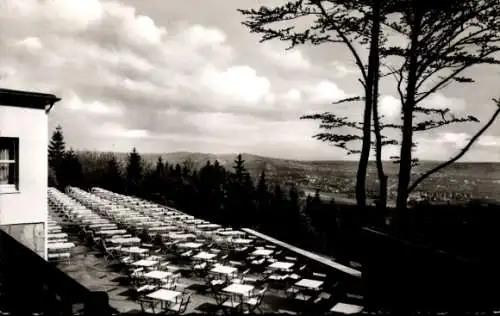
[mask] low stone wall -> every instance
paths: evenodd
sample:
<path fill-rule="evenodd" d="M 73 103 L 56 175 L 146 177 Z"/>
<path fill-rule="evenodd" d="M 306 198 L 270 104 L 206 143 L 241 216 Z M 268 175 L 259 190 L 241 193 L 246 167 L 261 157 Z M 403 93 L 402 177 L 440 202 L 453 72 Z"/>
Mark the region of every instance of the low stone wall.
<path fill-rule="evenodd" d="M 0 228 L 13 237 L 21 243 L 32 250 L 39 255 L 44 258 L 46 257 L 45 240 L 45 228 L 44 223 L 26 223 L 28 224 L 23 224 L 1 225 Z"/>

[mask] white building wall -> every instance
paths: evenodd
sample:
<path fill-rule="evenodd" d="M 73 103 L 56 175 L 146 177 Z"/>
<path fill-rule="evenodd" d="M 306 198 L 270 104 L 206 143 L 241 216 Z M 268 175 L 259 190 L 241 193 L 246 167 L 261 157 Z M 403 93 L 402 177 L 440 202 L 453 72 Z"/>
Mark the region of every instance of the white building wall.
<path fill-rule="evenodd" d="M 19 192 L 7 193 L 0 193 L 0 225 L 8 232 L 20 241 L 44 257 L 46 257 L 46 234 L 45 229 L 47 221 L 47 191 L 48 159 L 47 155 L 48 147 L 48 118 L 44 110 L 0 105 L 0 137 L 17 137 L 19 141 Z"/>

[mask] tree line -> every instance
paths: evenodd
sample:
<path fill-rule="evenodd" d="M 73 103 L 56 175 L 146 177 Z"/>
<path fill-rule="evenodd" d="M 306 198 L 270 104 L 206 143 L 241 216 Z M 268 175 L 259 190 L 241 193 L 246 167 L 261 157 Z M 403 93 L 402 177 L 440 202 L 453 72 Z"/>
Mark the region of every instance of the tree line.
<path fill-rule="evenodd" d="M 241 154 L 236 156 L 231 169 L 227 169 L 220 165 L 218 161 L 207 161 L 203 167 L 196 169 L 188 162 L 172 164 L 159 157 L 153 166 L 147 166 L 135 148 L 129 153 L 125 162 L 118 161 L 114 153 L 94 153 L 85 155 L 66 148 L 62 129 L 59 125 L 54 131 L 49 146 L 49 185 L 64 190 L 68 185 L 88 189 L 96 186 L 115 192 L 139 197 L 177 208 L 195 216 L 217 223 L 237 228 L 245 227 L 254 229 L 295 245 L 338 256 L 340 247 L 339 234 L 349 231 L 348 210 L 338 207 L 334 201 L 323 201 L 317 191 L 314 196 L 309 195 L 304 199 L 300 199 L 298 189 L 295 185 L 286 186 L 270 184 L 263 169 L 257 179 L 252 179 L 245 166 L 245 162 Z"/>

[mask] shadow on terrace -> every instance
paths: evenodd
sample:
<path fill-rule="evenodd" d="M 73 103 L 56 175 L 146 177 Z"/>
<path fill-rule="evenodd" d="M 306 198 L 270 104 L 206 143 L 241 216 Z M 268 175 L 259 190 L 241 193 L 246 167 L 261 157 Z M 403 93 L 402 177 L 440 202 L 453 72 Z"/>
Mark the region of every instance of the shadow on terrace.
<path fill-rule="evenodd" d="M 257 237 L 248 232 L 234 230 L 200 220 L 176 210 L 145 201 L 96 188 L 91 193 L 75 188 L 69 188 L 66 195 L 52 187 L 49 191 L 49 227 L 60 226 L 68 239 L 62 243 L 75 246 L 64 251 L 70 255 L 52 257 L 61 261 L 56 264 L 60 269 L 92 290 L 105 291 L 109 297 L 109 304 L 123 314 L 139 314 L 143 312 L 155 314 L 167 312 L 174 314 L 197 313 L 253 312 L 298 314 L 313 312 L 359 312 L 362 296 L 352 287 L 359 278 L 334 269 L 285 247 Z"/>
<path fill-rule="evenodd" d="M 92 291 L 66 274 L 12 237 L 0 229 L 0 310 L 3 315 L 73 315 L 77 314 L 90 315 L 111 315 L 114 311 L 109 307 L 107 293 L 98 291 Z"/>

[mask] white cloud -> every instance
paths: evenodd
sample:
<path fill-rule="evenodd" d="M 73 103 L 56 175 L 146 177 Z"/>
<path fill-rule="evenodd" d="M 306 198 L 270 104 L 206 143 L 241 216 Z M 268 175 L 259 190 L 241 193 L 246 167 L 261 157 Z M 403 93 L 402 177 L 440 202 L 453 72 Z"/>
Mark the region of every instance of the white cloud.
<path fill-rule="evenodd" d="M 285 93 L 283 97 L 284 100 L 290 102 L 300 102 L 302 99 L 302 95 L 301 91 L 295 88 L 292 88 Z"/>
<path fill-rule="evenodd" d="M 27 37 L 16 43 L 19 45 L 24 47 L 28 50 L 31 51 L 35 51 L 40 49 L 44 46 L 43 45 L 40 39 L 41 38 L 36 37 Z"/>
<path fill-rule="evenodd" d="M 191 124 L 199 127 L 210 134 L 214 134 L 223 135 L 229 133 L 233 134 L 243 132 L 245 133 L 257 131 L 259 130 L 259 126 L 254 124 L 256 120 L 251 117 L 240 116 L 229 113 L 223 113 L 219 112 L 207 113 L 194 113 L 186 117 L 186 121 Z"/>
<path fill-rule="evenodd" d="M 96 130 L 95 135 L 99 137 L 106 137 L 129 138 L 146 138 L 150 136 L 149 130 L 141 129 L 128 129 L 124 127 L 118 123 L 112 122 L 107 122 L 103 124 Z"/>
<path fill-rule="evenodd" d="M 262 46 L 262 51 L 265 56 L 278 65 L 284 68 L 292 70 L 307 70 L 311 68 L 311 64 L 310 62 L 299 49 L 286 50 L 272 45 L 267 44 Z"/>
<path fill-rule="evenodd" d="M 201 86 L 195 86 L 199 71 L 209 64 L 223 69 L 232 67 L 228 64 L 232 57 L 232 49 L 227 45 L 225 33 L 219 29 L 198 24 L 174 23 L 170 32 L 158 25 L 149 16 L 137 14 L 135 8 L 116 2 L 91 0 L 87 1 L 72 0 L 42 1 L 26 0 L 21 4 L 17 1 L 8 0 L 0 3 L 0 26 L 3 31 L 3 39 L 7 46 L 1 47 L 3 56 L 0 62 L 3 78 L 2 85 L 7 88 L 39 90 L 47 87 L 61 95 L 73 90 L 79 97 L 116 99 L 128 107 L 131 101 L 127 99 L 132 92 L 135 98 L 146 99 L 151 96 L 163 97 L 175 94 L 184 99 L 195 96 L 189 92 L 199 90 Z M 129 90 L 131 93 L 117 93 L 119 89 Z M 35 48 L 37 54 L 25 54 Z M 89 89 L 93 95 L 88 97 Z M 229 70 L 229 76 L 235 71 Z M 13 68 L 17 71 L 6 71 Z"/>
<path fill-rule="evenodd" d="M 380 110 L 379 112 L 383 115 L 389 118 L 394 118 L 399 116 L 401 112 L 401 101 L 395 97 L 386 95 L 387 96 L 382 96 L 380 100 Z"/>
<path fill-rule="evenodd" d="M 434 108 L 441 109 L 449 108 L 454 113 L 459 114 L 465 110 L 467 104 L 464 99 L 447 97 L 439 93 L 437 93 L 432 95 L 420 103 L 419 106 L 430 108 Z M 400 116 L 401 110 L 401 101 L 397 98 L 389 95 L 381 96 L 380 103 L 380 112 L 384 115 L 389 118 L 396 118 Z"/>
<path fill-rule="evenodd" d="M 77 95 L 73 91 L 63 97 L 60 106 L 64 106 L 70 110 L 76 111 L 80 111 L 102 115 L 111 115 L 118 116 L 123 114 L 123 107 L 116 104 L 107 103 L 97 100 L 93 100 L 89 102 L 85 102 Z"/>
<path fill-rule="evenodd" d="M 311 101 L 317 103 L 331 103 L 347 97 L 347 94 L 334 83 L 328 80 L 324 80 L 314 85 L 316 86 L 308 87 L 305 89 L 310 96 Z"/>
<path fill-rule="evenodd" d="M 102 18 L 103 10 L 102 3 L 98 0 L 88 0 L 84 1 L 74 0 L 54 0 L 50 1 L 46 1 L 43 5 L 49 11 L 45 13 L 55 15 L 56 19 L 62 22 L 67 22 L 69 26 L 73 25 L 82 28 L 86 28 L 89 24 Z"/>
<path fill-rule="evenodd" d="M 214 45 L 219 45 L 225 43 L 227 38 L 226 34 L 219 29 L 207 28 L 201 25 L 197 24 L 190 27 L 186 29 L 185 33 L 186 37 L 185 37 L 191 44 L 199 46 Z"/>
<path fill-rule="evenodd" d="M 450 144 L 458 148 L 464 147 L 467 143 L 469 141 L 470 137 L 471 136 L 466 133 L 461 132 L 463 133 L 442 132 L 436 140 L 437 143 L 441 143 Z"/>
<path fill-rule="evenodd" d="M 357 73 L 357 72 L 356 68 L 351 67 L 344 65 L 346 64 L 341 63 L 338 61 L 333 61 L 332 64 L 334 71 L 333 75 L 338 78 L 340 78 L 353 74 Z"/>
<path fill-rule="evenodd" d="M 320 111 L 323 106 L 350 96 L 347 76 L 356 72 L 356 68 L 349 68 L 340 60 L 330 65 L 326 62 L 319 67 L 302 50 L 285 51 L 281 48 L 257 44 L 252 36 L 245 38 L 238 31 L 239 17 L 231 29 L 233 21 L 230 17 L 219 24 L 216 18 L 209 21 L 199 15 L 195 21 L 182 15 L 183 22 L 176 20 L 176 10 L 168 10 L 174 1 L 160 1 L 155 4 L 129 1 L 133 6 L 110 0 L 2 0 L 0 4 L 0 27 L 2 31 L 0 69 L 1 87 L 55 93 L 63 99 L 50 114 L 51 124 L 63 123 L 69 143 L 94 149 L 94 142 L 118 144 L 116 150 L 128 150 L 134 139 L 144 138 L 151 151 L 174 150 L 188 141 L 191 150 L 230 151 L 247 151 L 279 156 L 281 151 L 285 155 L 298 158 L 317 157 L 332 158 L 341 157 L 335 149 L 310 137 L 317 131 L 317 122 L 294 120 L 309 111 Z M 432 101 L 442 106 L 450 102 L 458 112 L 466 105 L 462 100 L 445 98 L 438 95 Z M 382 103 L 382 111 L 398 117 L 394 98 L 386 97 Z M 356 107 L 338 107 L 339 113 L 354 117 L 363 112 Z M 484 138 L 482 144 L 494 144 L 496 140 Z M 273 65 L 291 70 L 285 73 Z M 452 144 L 452 137 L 440 139 Z M 154 10 L 161 6 L 162 12 L 147 11 Z M 343 82 L 335 82 L 333 78 L 342 78 Z"/>
<path fill-rule="evenodd" d="M 248 66 L 234 66 L 222 71 L 219 70 L 212 66 L 207 66 L 203 71 L 201 75 L 201 82 L 212 91 L 218 94 L 230 97 L 236 101 L 241 101 L 251 103 L 255 103 L 263 99 L 270 92 L 271 84 L 268 78 L 258 75 L 254 69 Z"/>
<path fill-rule="evenodd" d="M 488 135 L 482 135 L 477 141 L 478 144 L 482 146 L 489 147 L 500 147 L 500 137 L 496 136 Z"/>
<path fill-rule="evenodd" d="M 448 97 L 444 95 L 439 93 L 435 93 L 423 101 L 422 101 L 420 105 L 425 107 L 442 109 L 446 108 L 450 108 L 454 113 L 460 113 L 466 108 L 466 104 L 465 100 L 458 98 Z"/>

